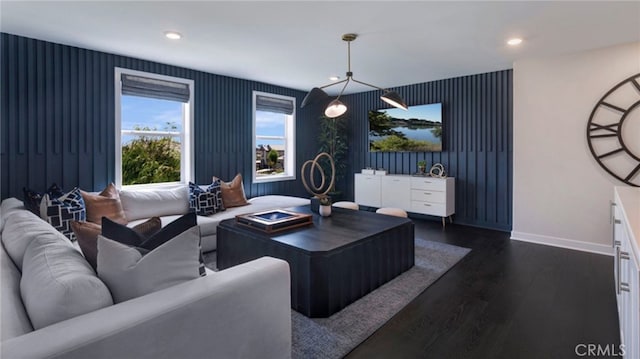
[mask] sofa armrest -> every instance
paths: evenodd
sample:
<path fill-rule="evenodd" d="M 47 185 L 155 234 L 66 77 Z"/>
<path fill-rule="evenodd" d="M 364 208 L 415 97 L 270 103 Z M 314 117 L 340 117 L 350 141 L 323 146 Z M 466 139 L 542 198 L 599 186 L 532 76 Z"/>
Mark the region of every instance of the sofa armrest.
<path fill-rule="evenodd" d="M 287 358 L 291 356 L 291 318 L 289 265 L 284 261 L 268 257 L 259 259 L 210 275 L 70 319 L 3 342 L 0 356 L 7 358 L 244 358 Z"/>

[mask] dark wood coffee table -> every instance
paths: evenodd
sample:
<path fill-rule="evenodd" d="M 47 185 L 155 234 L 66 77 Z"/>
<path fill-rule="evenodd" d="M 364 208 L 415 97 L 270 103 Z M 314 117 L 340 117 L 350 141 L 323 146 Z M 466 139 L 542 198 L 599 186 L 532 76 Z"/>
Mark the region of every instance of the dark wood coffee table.
<path fill-rule="evenodd" d="M 222 270 L 264 256 L 269 256 L 285 260 L 289 263 L 291 272 L 291 300 L 293 309 L 309 317 L 328 317 L 412 267 L 415 259 L 414 248 L 414 226 L 412 220 L 369 212 L 333 208 L 331 217 L 324 217 L 314 214 L 312 225 L 277 233 L 269 233 L 237 224 L 235 219 L 222 221 L 217 230 L 217 267 Z M 311 213 L 309 206 L 286 208 L 298 213 Z"/>

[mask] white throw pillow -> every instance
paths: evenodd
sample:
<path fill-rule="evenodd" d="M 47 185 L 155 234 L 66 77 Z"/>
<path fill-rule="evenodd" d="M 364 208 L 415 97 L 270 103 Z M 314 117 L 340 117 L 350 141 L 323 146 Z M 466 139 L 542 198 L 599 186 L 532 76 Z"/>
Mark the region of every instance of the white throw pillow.
<path fill-rule="evenodd" d="M 144 219 L 156 216 L 158 217 L 170 215 L 182 215 L 189 212 L 189 195 L 188 186 L 184 185 L 171 188 L 161 188 L 149 190 L 124 190 L 120 191 L 120 198 L 126 217 L 129 222 L 139 219 Z"/>
<path fill-rule="evenodd" d="M 199 227 L 195 226 L 189 229 L 144 255 L 135 247 L 128 246 L 100 235 L 98 237 L 98 246 L 97 267 L 98 275 L 109 288 L 116 303 L 124 301 L 194 279 L 199 278 L 200 236 Z"/>
<path fill-rule="evenodd" d="M 74 248 L 68 240 L 54 233 L 50 233 L 46 235 L 40 235 L 31 242 L 25 252 L 23 261 L 22 276 L 20 283 L 21 296 L 34 329 L 38 329 L 76 316 L 94 311 L 113 304 L 112 296 L 105 285 L 97 276 L 89 264 L 78 250 Z"/>

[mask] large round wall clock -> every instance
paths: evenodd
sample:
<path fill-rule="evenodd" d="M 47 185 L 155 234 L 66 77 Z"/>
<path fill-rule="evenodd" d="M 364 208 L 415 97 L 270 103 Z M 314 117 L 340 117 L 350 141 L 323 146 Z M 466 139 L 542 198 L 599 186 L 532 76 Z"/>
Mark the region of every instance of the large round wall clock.
<path fill-rule="evenodd" d="M 617 179 L 631 186 L 640 187 L 640 74 L 636 74 L 617 84 L 604 95 L 592 110 L 587 127 L 587 138 L 590 150 L 594 158 L 603 169 Z"/>

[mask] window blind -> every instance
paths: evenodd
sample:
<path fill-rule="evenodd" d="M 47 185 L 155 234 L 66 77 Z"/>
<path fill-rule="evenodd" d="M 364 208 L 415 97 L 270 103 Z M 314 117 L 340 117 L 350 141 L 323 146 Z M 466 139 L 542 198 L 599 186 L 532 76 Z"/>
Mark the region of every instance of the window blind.
<path fill-rule="evenodd" d="M 258 95 L 256 97 L 256 110 L 261 111 L 280 113 L 288 115 L 292 115 L 294 110 L 294 105 L 292 100 L 266 96 Z"/>
<path fill-rule="evenodd" d="M 183 102 L 189 102 L 190 96 L 190 90 L 188 84 L 181 83 L 127 74 L 122 74 L 121 78 L 122 86 L 122 95 L 128 95 L 146 97 Z"/>

